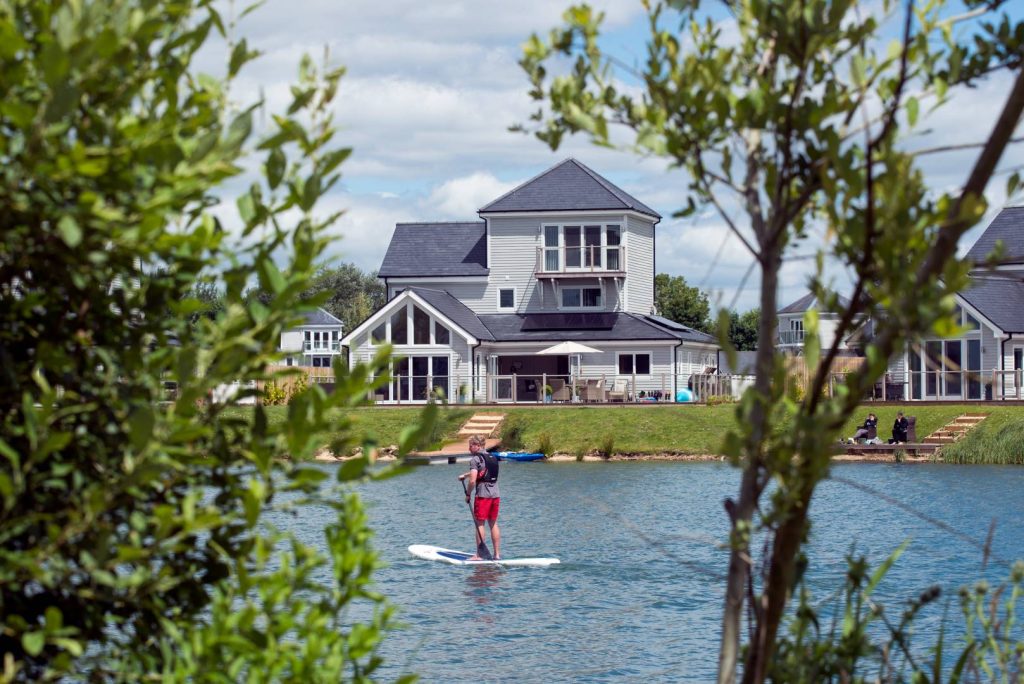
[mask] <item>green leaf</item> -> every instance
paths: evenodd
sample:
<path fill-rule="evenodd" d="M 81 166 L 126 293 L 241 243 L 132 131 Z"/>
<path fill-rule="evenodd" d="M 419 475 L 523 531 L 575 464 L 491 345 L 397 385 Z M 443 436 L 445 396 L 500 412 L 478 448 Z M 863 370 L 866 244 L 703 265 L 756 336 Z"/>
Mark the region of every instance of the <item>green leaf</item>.
<path fill-rule="evenodd" d="M 884 577 L 895 562 L 899 558 L 909 545 L 911 540 L 908 538 L 897 547 L 875 571 L 872 576 L 864 591 L 864 595 L 869 596 Z"/>
<path fill-rule="evenodd" d="M 22 635 L 21 643 L 26 652 L 33 657 L 38 656 L 42 651 L 45 645 L 45 633 L 36 631 L 38 632 L 28 632 Z"/>
<path fill-rule="evenodd" d="M 230 124 L 223 144 L 226 151 L 230 154 L 237 153 L 250 134 L 252 129 L 252 113 L 250 109 L 238 115 Z"/>
<path fill-rule="evenodd" d="M 240 42 L 236 44 L 232 52 L 229 62 L 229 66 L 228 73 L 229 77 L 234 77 L 238 72 L 242 65 L 248 60 L 247 43 L 244 37 Z"/>
<path fill-rule="evenodd" d="M 148 405 L 143 405 L 135 408 L 130 415 L 129 421 L 130 431 L 130 437 L 134 448 L 140 451 L 144 449 L 152 438 L 155 424 L 155 416 L 152 407 Z"/>
<path fill-rule="evenodd" d="M 273 293 L 278 294 L 282 292 L 286 286 L 285 279 L 276 265 L 269 257 L 261 258 L 257 263 L 257 268 L 260 278 L 261 285 Z"/>
<path fill-rule="evenodd" d="M 82 232 L 76 220 L 71 216 L 66 214 L 58 220 L 57 228 L 61 238 L 68 247 L 75 248 L 81 243 L 82 237 Z"/>
<path fill-rule="evenodd" d="M 285 173 L 287 164 L 284 152 L 279 147 L 273 148 L 268 156 L 266 166 L 266 172 L 268 184 L 271 189 L 276 189 L 279 185 Z"/>
<path fill-rule="evenodd" d="M 915 97 L 909 97 L 906 103 L 906 107 L 907 119 L 909 126 L 914 127 L 917 121 L 919 113 L 919 100 Z"/>

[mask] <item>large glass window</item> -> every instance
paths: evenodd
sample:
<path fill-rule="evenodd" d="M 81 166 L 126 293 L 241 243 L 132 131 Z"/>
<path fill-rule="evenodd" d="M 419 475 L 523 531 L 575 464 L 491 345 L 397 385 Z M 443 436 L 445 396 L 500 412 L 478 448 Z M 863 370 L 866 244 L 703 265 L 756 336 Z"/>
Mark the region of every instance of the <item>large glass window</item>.
<path fill-rule="evenodd" d="M 947 396 L 960 394 L 962 387 L 962 349 L 960 340 L 949 340 L 944 343 L 944 365 L 946 370 L 945 375 L 945 393 Z"/>
<path fill-rule="evenodd" d="M 408 333 L 407 312 L 406 307 L 403 307 L 392 315 L 391 320 L 391 338 L 392 344 L 408 344 Z"/>
<path fill-rule="evenodd" d="M 413 344 L 420 345 L 426 345 L 430 344 L 430 328 L 431 320 L 429 315 L 418 307 L 413 305 Z"/>
<path fill-rule="evenodd" d="M 969 399 L 981 399 L 981 340 L 973 339 L 967 341 L 967 361 L 966 366 L 968 381 L 967 394 Z"/>
<path fill-rule="evenodd" d="M 544 226 L 544 271 L 558 271 L 560 267 L 559 248 L 559 228 L 556 224 L 555 226 Z"/>
<path fill-rule="evenodd" d="M 442 345 L 450 344 L 450 332 L 445 326 L 440 323 L 435 321 L 434 325 L 435 329 L 435 344 Z"/>
<path fill-rule="evenodd" d="M 383 321 L 371 331 L 371 341 L 375 344 L 384 344 L 387 340 L 387 322 Z"/>
<path fill-rule="evenodd" d="M 601 252 L 601 225 L 588 225 L 584 227 L 584 265 L 587 267 L 600 268 L 602 263 Z"/>
<path fill-rule="evenodd" d="M 582 264 L 581 245 L 581 230 L 580 226 L 564 226 L 565 252 L 565 264 L 566 268 L 580 268 Z"/>
<path fill-rule="evenodd" d="M 621 270 L 621 266 L 622 260 L 620 255 L 621 231 L 620 226 L 616 225 L 610 225 L 606 227 L 607 261 L 607 268 L 610 270 Z"/>

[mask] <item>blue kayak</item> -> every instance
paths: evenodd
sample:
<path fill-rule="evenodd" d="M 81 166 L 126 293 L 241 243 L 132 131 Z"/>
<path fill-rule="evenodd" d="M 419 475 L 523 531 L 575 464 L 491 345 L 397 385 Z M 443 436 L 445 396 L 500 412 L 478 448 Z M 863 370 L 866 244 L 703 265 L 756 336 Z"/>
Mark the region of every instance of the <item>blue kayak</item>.
<path fill-rule="evenodd" d="M 502 452 L 492 452 L 495 457 L 500 461 L 512 461 L 525 462 L 541 460 L 545 458 L 544 453 L 507 452 Z"/>

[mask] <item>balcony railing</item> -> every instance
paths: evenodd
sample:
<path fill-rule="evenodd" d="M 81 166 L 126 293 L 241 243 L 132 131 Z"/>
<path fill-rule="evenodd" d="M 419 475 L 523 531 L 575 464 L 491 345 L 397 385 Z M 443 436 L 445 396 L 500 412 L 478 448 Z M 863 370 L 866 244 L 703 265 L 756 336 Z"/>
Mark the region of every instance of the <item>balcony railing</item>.
<path fill-rule="evenodd" d="M 540 276 L 570 275 L 595 273 L 604 274 L 614 273 L 621 274 L 625 272 L 625 245 L 607 246 L 593 245 L 584 246 L 538 247 L 536 252 L 535 275 Z"/>
<path fill-rule="evenodd" d="M 781 345 L 802 345 L 805 337 L 805 332 L 802 330 L 780 330 L 778 333 L 778 343 Z"/>
<path fill-rule="evenodd" d="M 340 351 L 340 341 L 317 342 L 306 341 L 304 344 L 304 350 L 308 352 L 333 352 Z"/>

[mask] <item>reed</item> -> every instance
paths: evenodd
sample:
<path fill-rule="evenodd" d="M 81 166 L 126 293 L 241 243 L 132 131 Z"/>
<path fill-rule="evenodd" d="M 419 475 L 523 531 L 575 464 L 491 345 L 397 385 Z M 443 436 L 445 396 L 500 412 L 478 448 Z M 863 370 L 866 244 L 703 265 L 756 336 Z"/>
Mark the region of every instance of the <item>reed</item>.
<path fill-rule="evenodd" d="M 965 464 L 1006 464 L 1019 465 L 1024 464 L 1024 421 L 1009 421 L 998 424 L 988 425 L 984 423 L 967 434 L 959 441 L 943 447 L 937 456 L 937 460 L 948 463 Z"/>

